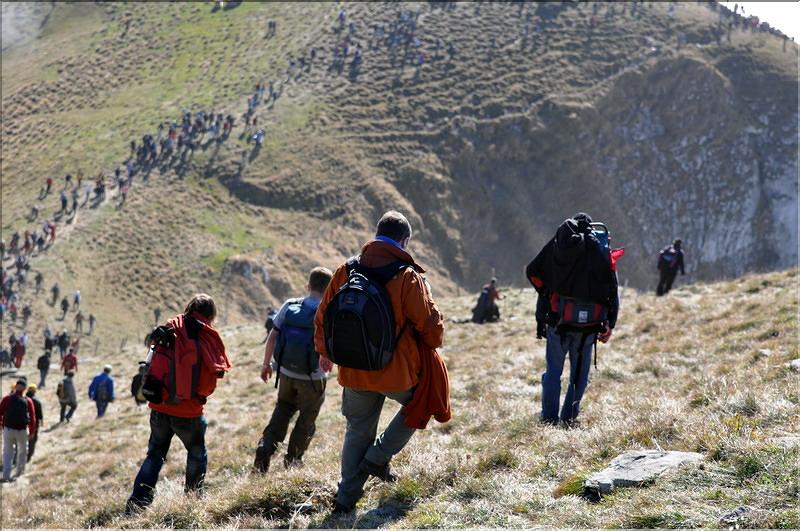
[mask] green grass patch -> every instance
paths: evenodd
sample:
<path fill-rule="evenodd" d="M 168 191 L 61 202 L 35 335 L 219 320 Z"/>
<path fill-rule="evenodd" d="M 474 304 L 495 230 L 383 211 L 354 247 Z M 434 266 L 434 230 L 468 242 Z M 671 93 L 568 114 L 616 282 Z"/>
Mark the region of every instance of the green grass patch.
<path fill-rule="evenodd" d="M 427 505 L 418 508 L 411 512 L 404 521 L 409 527 L 418 529 L 439 528 L 443 526 L 444 516 L 440 510 L 432 506 Z"/>
<path fill-rule="evenodd" d="M 503 449 L 486 457 L 480 461 L 477 468 L 480 472 L 485 473 L 492 470 L 503 469 L 509 469 L 516 468 L 519 464 L 519 459 L 510 449 Z"/>
<path fill-rule="evenodd" d="M 468 477 L 465 481 L 456 486 L 454 493 L 454 497 L 458 500 L 465 502 L 488 497 L 494 495 L 494 489 L 490 480 L 485 477 Z"/>
<path fill-rule="evenodd" d="M 553 495 L 556 499 L 564 496 L 571 495 L 578 496 L 583 494 L 585 482 L 588 476 L 585 474 L 575 474 L 564 480 L 553 490 Z"/>
<path fill-rule="evenodd" d="M 624 522 L 623 527 L 643 529 L 670 528 L 682 527 L 687 518 L 686 516 L 678 512 L 669 512 L 665 513 L 657 513 L 636 515 L 632 516 Z"/>
<path fill-rule="evenodd" d="M 776 516 L 774 524 L 775 528 L 782 529 L 800 529 L 800 510 L 796 509 L 781 512 Z"/>
<path fill-rule="evenodd" d="M 742 456 L 736 459 L 735 464 L 735 468 L 737 476 L 743 479 L 750 479 L 756 477 L 764 471 L 765 467 L 761 460 L 757 454 L 747 454 L 749 455 Z"/>
<path fill-rule="evenodd" d="M 382 502 L 393 500 L 405 505 L 409 505 L 414 503 L 425 495 L 427 491 L 425 484 L 421 481 L 417 479 L 409 477 L 402 477 L 382 496 Z"/>

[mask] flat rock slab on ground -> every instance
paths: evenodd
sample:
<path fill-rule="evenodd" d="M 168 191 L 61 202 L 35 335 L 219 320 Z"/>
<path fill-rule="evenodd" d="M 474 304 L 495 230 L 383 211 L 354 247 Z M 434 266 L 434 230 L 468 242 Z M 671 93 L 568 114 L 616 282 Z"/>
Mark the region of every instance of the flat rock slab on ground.
<path fill-rule="evenodd" d="M 679 466 L 699 462 L 704 458 L 701 454 L 693 452 L 647 450 L 625 452 L 616 457 L 607 468 L 590 476 L 585 482 L 584 488 L 587 493 L 602 494 L 611 492 L 615 487 L 638 486 L 654 480 L 666 471 Z"/>
<path fill-rule="evenodd" d="M 785 448 L 791 448 L 800 447 L 800 435 L 791 435 L 787 436 L 777 437 L 770 440 L 776 444 Z"/>

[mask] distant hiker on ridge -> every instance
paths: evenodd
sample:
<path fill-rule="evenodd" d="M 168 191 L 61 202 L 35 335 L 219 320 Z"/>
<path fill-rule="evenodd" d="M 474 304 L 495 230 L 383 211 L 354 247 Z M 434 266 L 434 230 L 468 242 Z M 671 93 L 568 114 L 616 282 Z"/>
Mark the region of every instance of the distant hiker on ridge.
<path fill-rule="evenodd" d="M 490 282 L 483 286 L 476 305 L 473 309 L 472 322 L 479 324 L 486 322 L 494 322 L 499 320 L 500 314 L 496 301 L 503 299 L 496 287 L 497 282 L 496 278 L 492 278 Z"/>
<path fill-rule="evenodd" d="M 105 365 L 102 372 L 96 375 L 93 379 L 88 390 L 88 397 L 96 403 L 97 411 L 97 419 L 104 416 L 109 403 L 115 401 L 114 385 L 114 381 L 111 375 L 112 368 L 111 365 Z"/>
<path fill-rule="evenodd" d="M 656 292 L 656 296 L 662 296 L 669 292 L 676 277 L 679 269 L 682 275 L 685 275 L 684 262 L 684 254 L 682 250 L 682 240 L 676 239 L 673 244 L 664 248 L 660 251 L 657 266 L 660 276 Z"/>

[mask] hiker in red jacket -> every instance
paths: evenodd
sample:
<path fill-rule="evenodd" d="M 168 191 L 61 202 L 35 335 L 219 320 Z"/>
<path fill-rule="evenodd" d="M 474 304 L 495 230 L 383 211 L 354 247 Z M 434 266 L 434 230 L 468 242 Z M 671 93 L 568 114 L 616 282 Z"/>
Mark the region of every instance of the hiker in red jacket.
<path fill-rule="evenodd" d="M 19 379 L 16 383 L 14 390 L 0 401 L 0 424 L 3 430 L 3 471 L 2 482 L 12 481 L 11 476 L 12 463 L 15 455 L 17 456 L 16 463 L 16 477 L 21 476 L 24 472 L 27 461 L 28 445 L 28 440 L 34 437 L 37 428 L 35 407 L 33 401 L 24 395 L 28 382 L 24 379 Z"/>
<path fill-rule="evenodd" d="M 208 294 L 197 294 L 188 304 L 183 314 L 174 317 L 163 327 L 159 327 L 150 335 L 159 337 L 150 350 L 157 349 L 164 354 L 152 358 L 149 370 L 145 377 L 144 392 L 150 401 L 150 435 L 147 454 L 134 482 L 133 491 L 126 505 L 126 514 L 147 506 L 152 502 L 159 473 L 166 459 L 172 438 L 176 434 L 187 450 L 185 491 L 202 493 L 207 464 L 205 437 L 207 422 L 203 414 L 207 398 L 214 392 L 217 382 L 231 367 L 220 335 L 211 324 L 218 313 L 213 299 Z M 174 389 L 165 382 L 175 381 Z"/>
<path fill-rule="evenodd" d="M 73 348 L 70 348 L 67 355 L 62 359 L 61 367 L 65 375 L 71 371 L 77 372 L 78 368 L 78 358 Z"/>

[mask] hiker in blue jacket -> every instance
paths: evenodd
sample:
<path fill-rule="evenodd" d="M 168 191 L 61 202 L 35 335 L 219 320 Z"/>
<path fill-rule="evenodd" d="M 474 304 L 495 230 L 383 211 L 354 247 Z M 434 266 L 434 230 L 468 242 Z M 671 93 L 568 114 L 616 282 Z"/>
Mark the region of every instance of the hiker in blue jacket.
<path fill-rule="evenodd" d="M 114 391 L 114 379 L 110 376 L 112 369 L 111 365 L 105 365 L 103 371 L 94 377 L 89 387 L 88 393 L 91 400 L 95 401 L 97 408 L 97 419 L 104 416 L 109 402 L 113 402 L 115 398 Z"/>

